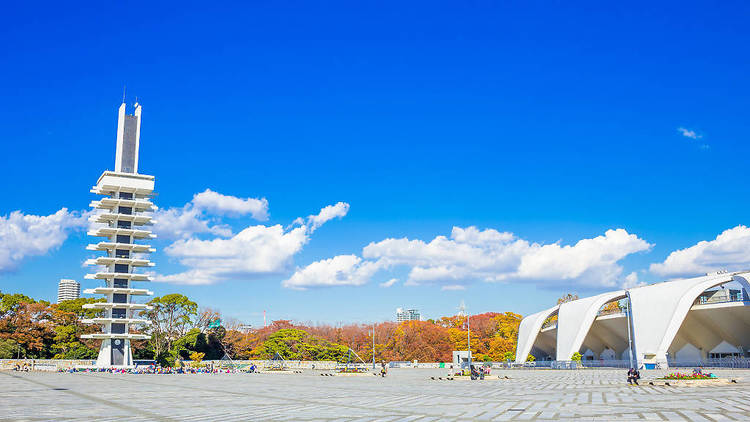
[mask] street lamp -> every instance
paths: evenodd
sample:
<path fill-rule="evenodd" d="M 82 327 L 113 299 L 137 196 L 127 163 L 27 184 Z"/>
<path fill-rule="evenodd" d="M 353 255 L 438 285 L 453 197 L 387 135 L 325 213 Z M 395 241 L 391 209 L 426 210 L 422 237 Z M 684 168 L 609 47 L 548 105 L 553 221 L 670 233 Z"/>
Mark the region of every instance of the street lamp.
<path fill-rule="evenodd" d="M 628 300 L 626 318 L 627 323 L 628 339 L 629 362 L 631 368 L 635 368 L 633 361 L 634 356 L 633 355 L 633 349 L 631 329 L 631 304 L 632 304 L 630 295 L 629 291 L 626 291 L 626 296 Z"/>
<path fill-rule="evenodd" d="M 471 371 L 472 365 L 472 360 L 470 344 L 470 314 L 467 313 L 467 341 L 468 357 L 469 371 Z"/>

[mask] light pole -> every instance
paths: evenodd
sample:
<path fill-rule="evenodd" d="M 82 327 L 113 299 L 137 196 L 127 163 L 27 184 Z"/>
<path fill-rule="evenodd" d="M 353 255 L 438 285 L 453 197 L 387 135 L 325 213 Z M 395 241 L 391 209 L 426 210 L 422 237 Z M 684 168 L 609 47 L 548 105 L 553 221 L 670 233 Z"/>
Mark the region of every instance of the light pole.
<path fill-rule="evenodd" d="M 467 311 L 467 339 L 468 359 L 469 369 L 471 372 L 472 359 L 470 345 L 470 313 L 469 315 Z"/>
<path fill-rule="evenodd" d="M 373 323 L 372 330 L 372 362 L 373 368 L 374 370 L 376 366 L 375 361 L 375 323 Z"/>
<path fill-rule="evenodd" d="M 628 335 L 629 351 L 629 358 L 630 368 L 636 368 L 633 364 L 633 349 L 632 345 L 631 326 L 631 300 L 630 296 L 629 291 L 626 291 L 626 295 L 628 300 L 626 315 Z"/>

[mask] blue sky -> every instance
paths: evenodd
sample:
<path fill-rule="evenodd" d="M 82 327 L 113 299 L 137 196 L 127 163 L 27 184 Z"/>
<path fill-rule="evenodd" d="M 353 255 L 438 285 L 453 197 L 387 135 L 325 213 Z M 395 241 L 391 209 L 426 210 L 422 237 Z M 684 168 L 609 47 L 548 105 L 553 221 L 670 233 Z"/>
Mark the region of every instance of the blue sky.
<path fill-rule="evenodd" d="M 0 124 L 3 128 L 0 165 L 6 178 L 0 189 L 0 289 L 53 300 L 58 278 L 84 279 L 87 237 L 77 225 L 36 238 L 34 224 L 66 207 L 69 213 L 85 211 L 94 195 L 87 192 L 103 170 L 113 168 L 117 108 L 126 84 L 128 105 L 137 98 L 143 106 L 140 172 L 155 175 L 160 209 L 181 209 L 205 189 L 235 198 L 266 198 L 270 219 L 258 221 L 249 215 L 200 214 L 203 221 L 229 227 L 228 240 L 248 227 L 288 225 L 341 201 L 349 205 L 347 213 L 323 224 L 269 272 L 252 267 L 233 275 L 218 275 L 206 285 L 156 282 L 149 286 L 158 294 L 180 292 L 235 318 L 258 325 L 264 308 L 271 319 L 338 322 L 388 320 L 397 306 L 417 306 L 428 317 L 452 314 L 462 299 L 472 312 L 511 311 L 527 314 L 549 306 L 562 294 L 591 292 L 719 269 L 750 268 L 750 236 L 746 228 L 748 167 L 741 158 L 749 154 L 748 7 L 744 2 L 635 4 L 523 2 L 390 3 L 312 2 L 253 2 L 207 8 L 206 3 L 93 5 L 89 7 L 9 5 L 0 20 L 4 48 L 0 50 Z M 155 271 L 164 276 L 187 272 L 170 239 L 156 240 Z M 453 228 L 476 227 L 483 240 L 450 239 Z M 217 234 L 187 233 L 196 242 L 211 241 Z M 282 284 L 297 274 L 300 290 Z M 391 288 L 379 284 L 396 278 Z M 77 213 L 59 217 L 70 222 Z M 26 247 L 35 238 L 39 248 Z"/>

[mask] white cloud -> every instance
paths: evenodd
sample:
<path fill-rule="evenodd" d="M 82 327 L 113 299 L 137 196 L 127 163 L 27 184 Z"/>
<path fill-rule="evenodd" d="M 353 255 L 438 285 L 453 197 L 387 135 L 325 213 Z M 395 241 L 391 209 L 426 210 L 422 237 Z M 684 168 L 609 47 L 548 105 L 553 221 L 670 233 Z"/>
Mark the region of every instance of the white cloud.
<path fill-rule="evenodd" d="M 161 209 L 155 212 L 154 217 L 156 223 L 153 228 L 158 237 L 164 239 L 172 239 L 189 238 L 195 234 L 204 233 L 209 233 L 219 236 L 228 237 L 232 235 L 232 229 L 226 225 L 218 224 L 212 224 L 206 217 L 201 210 L 194 208 L 189 204 L 183 207 L 177 207 L 166 209 Z"/>
<path fill-rule="evenodd" d="M 332 258 L 314 262 L 303 268 L 298 268 L 296 272 L 288 279 L 282 282 L 282 286 L 294 289 L 304 289 L 312 287 L 355 286 L 359 286 L 367 283 L 370 279 L 380 268 L 381 264 L 369 261 L 364 261 L 359 257 L 355 255 L 341 255 Z M 385 283 L 395 282 L 395 279 Z"/>
<path fill-rule="evenodd" d="M 168 255 L 174 258 L 187 269 L 183 272 L 175 274 L 154 276 L 154 281 L 184 284 L 212 284 L 230 279 L 247 279 L 270 274 L 279 274 L 291 270 L 293 258 L 309 240 L 313 230 L 304 225 L 285 229 L 279 224 L 271 226 L 257 225 L 248 227 L 234 235 L 229 234 L 226 238 L 200 239 L 193 236 L 197 231 L 185 230 L 182 238 L 169 245 L 165 250 Z M 218 226 L 196 226 L 203 230 L 215 230 Z M 330 219 L 318 223 L 322 224 Z"/>
<path fill-rule="evenodd" d="M 155 212 L 154 218 L 157 222 L 154 226 L 154 232 L 161 238 L 170 240 L 177 239 L 187 239 L 196 234 L 212 234 L 217 236 L 228 237 L 232 236 L 232 230 L 228 225 L 219 223 L 212 215 L 225 215 L 234 216 L 251 215 L 255 220 L 263 221 L 268 219 L 268 203 L 266 199 L 240 198 L 221 194 L 208 189 L 203 192 L 194 195 L 193 199 L 182 207 L 175 207 L 167 209 L 161 209 Z"/>
<path fill-rule="evenodd" d="M 388 288 L 393 286 L 398 280 L 397 278 L 393 278 L 383 283 L 380 283 L 380 287 Z"/>
<path fill-rule="evenodd" d="M 638 274 L 636 272 L 632 272 L 626 276 L 624 281 L 621 286 L 623 289 L 627 289 L 644 286 L 646 283 L 639 280 Z"/>
<path fill-rule="evenodd" d="M 694 130 L 691 130 L 683 127 L 679 127 L 677 130 L 682 134 L 682 136 L 695 140 L 702 138 L 702 135 L 697 134 Z"/>
<path fill-rule="evenodd" d="M 402 239 L 388 239 L 370 244 L 363 249 L 363 257 L 379 262 L 387 266 L 405 265 L 411 268 L 406 284 L 436 283 L 453 286 L 477 280 L 490 282 L 527 280 L 546 283 L 563 283 L 594 287 L 610 287 L 616 285 L 624 269 L 617 263 L 628 255 L 650 249 L 652 245 L 623 229 L 609 230 L 602 236 L 581 240 L 572 245 L 530 243 L 511 234 L 490 229 L 480 231 L 475 227 L 462 228 L 454 227 L 450 238 L 439 236 L 430 241 Z"/>
<path fill-rule="evenodd" d="M 196 208 L 219 214 L 238 215 L 238 216 L 250 214 L 255 219 L 259 221 L 264 221 L 268 220 L 268 201 L 264 198 L 259 199 L 253 198 L 241 198 L 225 195 L 206 189 L 205 191 L 194 195 L 191 202 Z"/>
<path fill-rule="evenodd" d="M 317 215 L 309 215 L 306 220 L 301 218 L 296 219 L 293 224 L 307 224 L 311 233 L 327 222 L 335 218 L 341 218 L 347 215 L 350 205 L 344 202 L 339 202 L 334 205 L 329 205 L 321 209 Z"/>
<path fill-rule="evenodd" d="M 650 264 L 650 272 L 663 276 L 672 277 L 687 276 L 711 272 L 722 269 L 734 270 L 750 268 L 750 229 L 742 224 L 720 233 L 714 240 L 706 241 L 701 241 L 690 247 L 674 251 L 661 263 Z"/>
<path fill-rule="evenodd" d="M 212 284 L 227 279 L 249 277 L 266 274 L 280 273 L 289 269 L 292 257 L 300 251 L 309 238 L 304 227 L 298 227 L 286 232 L 281 225 L 268 226 L 258 225 L 248 227 L 229 239 L 219 238 L 204 240 L 194 238 L 178 240 L 167 247 L 165 252 L 170 256 L 176 258 L 181 265 L 190 269 L 182 273 L 166 276 L 156 276 L 154 281 L 169 282 L 184 284 Z"/>
<path fill-rule="evenodd" d="M 553 244 L 541 246 L 533 245 L 530 250 L 523 258 L 518 273 L 519 278 L 553 280 L 558 278 L 578 281 L 584 284 L 612 286 L 623 271 L 617 263 L 622 259 L 631 254 L 649 250 L 653 245 L 622 229 L 606 230 L 604 236 L 580 240 L 574 245 L 561 246 L 557 244 Z"/>
<path fill-rule="evenodd" d="M 69 212 L 65 207 L 55 213 L 47 216 L 27 215 L 19 211 L 15 211 L 6 216 L 0 216 L 0 272 L 15 270 L 26 257 L 43 255 L 60 246 L 72 231 L 86 228 L 88 224 L 87 220 L 89 213 Z"/>
<path fill-rule="evenodd" d="M 462 285 L 456 284 L 458 285 L 448 285 L 442 286 L 441 290 L 446 291 L 453 291 L 464 290 L 467 288 L 463 285 Z"/>

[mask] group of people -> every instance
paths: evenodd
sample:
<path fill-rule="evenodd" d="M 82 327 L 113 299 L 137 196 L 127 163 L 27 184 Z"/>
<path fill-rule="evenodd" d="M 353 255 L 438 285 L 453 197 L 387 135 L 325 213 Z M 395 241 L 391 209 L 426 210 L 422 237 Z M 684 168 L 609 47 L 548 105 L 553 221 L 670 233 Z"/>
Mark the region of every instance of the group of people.
<path fill-rule="evenodd" d="M 163 367 L 155 365 L 141 365 L 133 368 L 76 368 L 60 369 L 59 372 L 76 373 L 76 372 L 97 373 L 128 374 L 212 374 L 235 373 L 239 371 L 231 369 L 208 367 L 199 368 L 189 367 Z M 257 372 L 253 364 L 248 372 Z"/>
<path fill-rule="evenodd" d="M 31 370 L 31 366 L 27 365 L 29 364 L 24 363 L 23 365 L 19 364 L 16 364 L 14 367 L 14 371 L 19 371 L 28 372 Z"/>
<path fill-rule="evenodd" d="M 490 367 L 482 367 L 475 365 L 471 365 L 470 372 L 470 376 L 472 380 L 484 380 L 485 376 L 490 374 Z"/>

